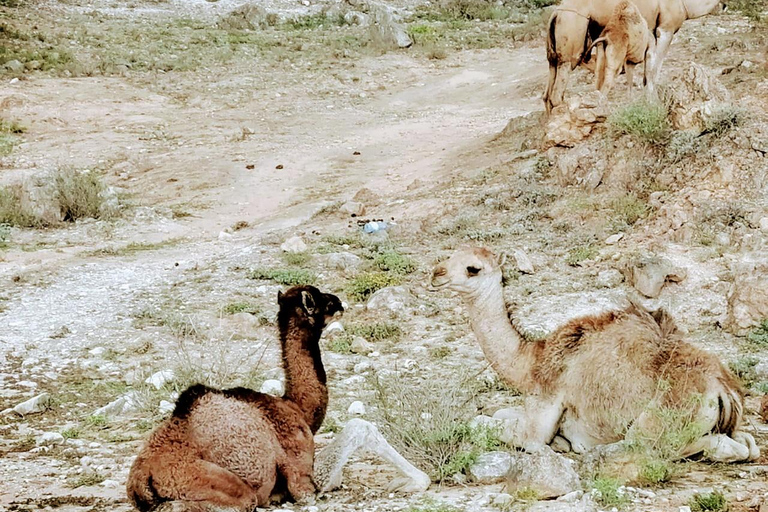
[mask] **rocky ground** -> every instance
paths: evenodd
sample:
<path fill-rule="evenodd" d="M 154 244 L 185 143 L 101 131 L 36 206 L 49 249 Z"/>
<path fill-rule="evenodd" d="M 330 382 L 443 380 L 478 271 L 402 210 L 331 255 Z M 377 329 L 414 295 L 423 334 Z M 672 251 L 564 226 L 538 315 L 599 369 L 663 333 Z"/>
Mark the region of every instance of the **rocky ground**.
<path fill-rule="evenodd" d="M 0 508 L 11 510 L 129 510 L 123 487 L 130 464 L 147 433 L 167 414 L 177 393 L 188 384 L 274 386 L 280 377 L 274 320 L 277 291 L 302 281 L 338 294 L 349 306 L 339 329 L 327 334 L 323 347 L 331 389 L 330 410 L 318 442 L 326 445 L 352 416 L 381 422 L 380 382 L 398 382 L 385 390 L 412 398 L 404 412 L 423 419 L 450 409 L 459 423 L 519 403 L 521 397 L 495 379 L 476 343 L 460 299 L 428 288 L 432 266 L 466 241 L 507 252 L 507 297 L 519 327 L 533 336 L 544 334 L 570 317 L 618 306 L 628 294 L 670 310 L 693 342 L 717 354 L 736 371 L 748 390 L 746 427 L 764 451 L 760 460 L 745 464 L 670 463 L 671 476 L 660 483 L 612 481 L 610 474 L 591 474 L 576 456 L 581 479 L 555 501 L 522 491 L 506 495 L 503 479 L 486 478 L 478 466 L 414 496 L 386 491 L 396 472 L 376 457 L 358 454 L 344 474 L 344 487 L 318 499 L 319 510 L 666 510 L 697 509 L 695 497 L 721 492 L 732 510 L 763 511 L 768 505 L 768 428 L 758 414 L 768 383 L 768 318 L 765 247 L 768 236 L 768 76 L 765 27 L 733 12 L 687 22 L 674 41 L 661 81 L 670 114 L 658 139 L 622 127 L 616 116 L 631 100 L 620 85 L 608 104 L 591 102 L 592 76 L 579 70 L 567 94 L 573 104 L 547 124 L 540 98 L 547 75 L 541 23 L 547 12 L 503 3 L 480 15 L 406 2 L 391 3 L 416 44 L 395 50 L 367 25 L 377 8 L 275 0 L 232 18 L 237 2 L 7 2 L 0 0 L 0 80 L 0 186 L 23 188 L 26 203 L 51 227 L 0 226 L 0 406 Z M 105 184 L 95 216 L 68 223 L 50 196 L 50 182 L 62 169 L 87 170 Z M 385 219 L 387 230 L 365 234 L 363 221 Z"/>

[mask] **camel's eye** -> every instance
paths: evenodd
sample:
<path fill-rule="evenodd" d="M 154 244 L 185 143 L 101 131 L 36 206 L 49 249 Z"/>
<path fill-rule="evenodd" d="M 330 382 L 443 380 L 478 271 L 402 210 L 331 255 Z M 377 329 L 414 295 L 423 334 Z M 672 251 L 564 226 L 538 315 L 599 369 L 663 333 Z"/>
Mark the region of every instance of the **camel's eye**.
<path fill-rule="evenodd" d="M 481 269 L 473 266 L 468 266 L 466 270 L 467 270 L 467 275 L 470 277 L 476 276 L 480 273 Z"/>

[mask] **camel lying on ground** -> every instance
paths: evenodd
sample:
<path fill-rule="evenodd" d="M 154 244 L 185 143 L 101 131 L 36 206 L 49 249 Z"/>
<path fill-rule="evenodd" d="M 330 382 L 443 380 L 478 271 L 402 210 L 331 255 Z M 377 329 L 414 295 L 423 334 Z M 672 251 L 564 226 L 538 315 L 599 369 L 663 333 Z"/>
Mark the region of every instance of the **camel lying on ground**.
<path fill-rule="evenodd" d="M 325 294 L 310 286 L 302 286 L 278 294 L 279 309 L 278 322 L 286 384 L 284 397 L 275 397 L 245 388 L 218 390 L 199 384 L 190 387 L 181 394 L 171 417 L 158 426 L 140 452 L 130 471 L 127 484 L 127 495 L 138 510 L 146 512 L 166 501 L 181 502 L 180 508 L 189 512 L 209 510 L 213 507 L 232 507 L 240 512 L 250 512 L 254 507 L 267 505 L 277 482 L 284 482 L 290 495 L 297 501 L 312 500 L 316 490 L 313 480 L 314 434 L 322 424 L 328 403 L 326 376 L 318 343 L 327 321 L 344 311 L 340 300 L 332 294 Z"/>
<path fill-rule="evenodd" d="M 568 440 L 574 452 L 583 452 L 598 445 L 616 442 L 626 438 L 662 438 L 659 431 L 666 427 L 659 412 L 671 411 L 678 420 L 690 435 L 678 454 L 681 458 L 700 454 L 713 461 L 731 462 L 757 459 L 760 452 L 752 436 L 740 430 L 743 418 L 743 393 L 740 385 L 716 357 L 684 341 L 670 316 L 663 309 L 652 313 L 634 303 L 623 309 L 572 320 L 541 341 L 526 343 L 508 318 L 503 292 L 501 265 L 503 261 L 484 248 L 461 249 L 433 270 L 432 285 L 457 291 L 466 303 L 474 332 L 490 364 L 506 382 L 529 394 L 523 418 L 506 440 L 517 447 L 532 450 L 549 443 L 558 435 Z"/>
<path fill-rule="evenodd" d="M 653 92 L 653 82 L 649 68 L 650 54 L 653 50 L 655 45 L 655 39 L 649 30 L 646 22 L 635 5 L 627 0 L 622 0 L 617 6 L 612 17 L 598 39 L 594 41 L 587 53 L 591 53 L 592 47 L 597 47 L 596 78 L 596 87 L 603 95 L 607 96 L 623 66 L 625 67 L 628 86 L 631 93 L 633 85 L 633 72 L 636 65 L 644 62 L 644 81 L 649 91 Z"/>
<path fill-rule="evenodd" d="M 589 60 L 587 50 L 590 46 L 590 41 L 596 39 L 601 30 L 607 25 L 617 5 L 622 0 L 564 0 L 553 12 L 548 23 L 547 38 L 547 57 L 549 64 L 549 75 L 548 84 L 543 98 L 547 113 L 562 103 L 570 72 L 584 61 Z M 708 14 L 719 4 L 719 0 L 633 0 L 655 38 L 655 49 L 650 55 L 650 77 L 654 83 L 658 83 L 661 67 L 674 35 L 681 27 L 685 20 L 698 18 Z"/>

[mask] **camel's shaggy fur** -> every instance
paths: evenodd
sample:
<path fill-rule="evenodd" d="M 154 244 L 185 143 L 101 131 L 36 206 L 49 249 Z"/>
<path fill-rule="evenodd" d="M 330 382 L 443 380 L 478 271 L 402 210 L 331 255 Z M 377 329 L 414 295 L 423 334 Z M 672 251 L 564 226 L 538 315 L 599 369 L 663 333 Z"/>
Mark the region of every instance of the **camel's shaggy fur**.
<path fill-rule="evenodd" d="M 740 430 L 743 417 L 743 394 L 740 385 L 716 357 L 685 342 L 670 316 L 663 310 L 650 312 L 635 302 L 623 309 L 571 320 L 542 341 L 525 342 L 509 320 L 503 296 L 501 262 L 486 248 L 459 249 L 447 262 L 435 267 L 432 282 L 435 287 L 445 286 L 460 293 L 466 301 L 474 331 L 490 363 L 505 381 L 530 394 L 522 424 L 506 439 L 512 444 L 528 449 L 550 443 L 557 434 L 568 440 L 573 451 L 582 452 L 595 446 L 618 441 L 632 433 L 653 436 L 669 425 L 660 425 L 659 411 L 676 411 L 695 432 L 677 454 L 682 457 L 702 453 L 710 459 L 726 462 L 755 459 L 760 454 L 752 436 Z"/>
<path fill-rule="evenodd" d="M 587 51 L 590 47 L 590 41 L 596 39 L 602 30 L 608 24 L 617 4 L 623 0 L 565 0 L 554 10 L 549 20 L 546 45 L 549 65 L 549 78 L 546 90 L 543 98 L 547 113 L 562 103 L 570 72 L 580 64 L 590 62 L 590 56 Z M 719 0 L 633 0 L 655 38 L 655 50 L 650 53 L 648 76 L 657 84 L 662 64 L 674 35 L 680 28 L 685 20 L 698 18 L 709 13 L 719 4 Z"/>
<path fill-rule="evenodd" d="M 635 5 L 626 0 L 622 0 L 617 6 L 612 17 L 598 39 L 594 41 L 587 53 L 591 52 L 592 47 L 597 47 L 596 78 L 596 88 L 605 95 L 609 93 L 616 78 L 624 65 L 626 71 L 627 81 L 630 92 L 633 85 L 633 71 L 637 64 L 644 63 L 644 83 L 650 91 L 654 90 L 649 65 L 650 57 L 649 52 L 654 51 L 655 39 L 649 30 L 646 22 Z"/>
<path fill-rule="evenodd" d="M 328 321 L 343 310 L 340 300 L 334 295 L 322 293 L 312 286 L 290 288 L 285 294 L 278 293 L 279 310 L 278 322 L 286 381 L 286 391 L 284 397 L 275 397 L 244 388 L 219 390 L 198 384 L 187 389 L 179 397 L 172 415 L 153 432 L 132 466 L 127 483 L 128 497 L 138 510 L 147 512 L 166 500 L 185 503 L 188 510 L 206 510 L 208 506 L 232 507 L 243 512 L 268 504 L 277 483 L 284 484 L 292 497 L 297 500 L 311 499 L 315 492 L 313 479 L 314 435 L 323 421 L 328 401 L 325 373 L 320 354 L 319 342 L 322 331 Z"/>

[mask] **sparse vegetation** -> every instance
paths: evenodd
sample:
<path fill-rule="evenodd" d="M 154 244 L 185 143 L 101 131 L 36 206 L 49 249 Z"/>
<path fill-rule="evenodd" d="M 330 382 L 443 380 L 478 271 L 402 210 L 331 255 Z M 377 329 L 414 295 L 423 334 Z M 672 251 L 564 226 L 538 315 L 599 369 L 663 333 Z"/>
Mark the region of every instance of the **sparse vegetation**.
<path fill-rule="evenodd" d="M 328 341 L 327 346 L 328 350 L 341 354 L 351 354 L 351 348 L 352 336 L 349 334 L 346 333 L 334 336 Z"/>
<path fill-rule="evenodd" d="M 747 335 L 748 344 L 752 347 L 759 350 L 768 349 L 768 319 L 761 321 L 760 325 Z"/>
<path fill-rule="evenodd" d="M 695 494 L 688 503 L 692 512 L 726 512 L 728 509 L 728 503 L 724 495 L 718 491 L 714 491 L 706 494 Z"/>
<path fill-rule="evenodd" d="M 274 281 L 280 284 L 291 286 L 306 285 L 314 285 L 317 281 L 317 276 L 310 270 L 293 268 L 281 269 L 256 268 L 249 272 L 248 277 L 257 280 L 269 280 Z"/>
<path fill-rule="evenodd" d="M 413 259 L 394 250 L 388 250 L 384 252 L 377 254 L 374 258 L 373 264 L 380 270 L 387 271 L 403 275 L 411 273 L 416 269 L 416 265 Z"/>
<path fill-rule="evenodd" d="M 385 272 L 366 272 L 355 276 L 348 284 L 346 288 L 347 294 L 353 299 L 361 302 L 366 300 L 378 290 L 390 286 L 401 284 L 401 277 L 396 274 Z"/>
<path fill-rule="evenodd" d="M 0 248 L 6 248 L 11 240 L 11 226 L 6 223 L 0 223 Z"/>
<path fill-rule="evenodd" d="M 657 485 L 661 483 L 668 482 L 674 474 L 674 466 L 672 461 L 660 459 L 649 459 L 642 462 L 640 469 L 639 477 L 642 482 L 647 485 Z"/>
<path fill-rule="evenodd" d="M 639 199 L 635 194 L 631 193 L 616 198 L 609 204 L 614 213 L 613 220 L 617 228 L 628 227 L 634 225 L 637 221 L 646 216 L 649 210 L 648 204 Z"/>
<path fill-rule="evenodd" d="M 729 367 L 731 371 L 742 383 L 746 387 L 750 387 L 756 382 L 758 378 L 754 368 L 759 362 L 758 358 L 751 356 L 744 356 L 729 362 Z"/>
<path fill-rule="evenodd" d="M 222 309 L 223 312 L 230 315 L 240 313 L 248 313 L 252 315 L 257 315 L 261 313 L 261 308 L 257 305 L 251 302 L 243 301 L 237 302 L 231 302 L 225 305 Z"/>
<path fill-rule="evenodd" d="M 743 123 L 745 116 L 745 112 L 740 108 L 730 105 L 720 105 L 714 108 L 706 120 L 705 125 L 704 134 L 711 134 L 715 137 L 720 137 L 736 126 Z"/>
<path fill-rule="evenodd" d="M 678 131 L 671 132 L 666 148 L 666 156 L 673 164 L 681 161 L 688 156 L 694 155 L 699 151 L 702 146 L 702 140 L 699 133 L 693 130 Z"/>
<path fill-rule="evenodd" d="M 514 492 L 513 499 L 517 501 L 528 502 L 534 502 L 540 500 L 541 496 L 539 492 L 529 487 L 524 487 Z"/>
<path fill-rule="evenodd" d="M 429 381 L 413 385 L 399 378 L 392 378 L 387 380 L 375 379 L 377 414 L 384 435 L 405 457 L 431 475 L 434 480 L 440 481 L 456 473 L 465 472 L 481 453 L 498 448 L 500 444 L 496 430 L 483 426 L 471 427 L 469 422 L 476 413 L 474 397 L 461 382 L 465 379 L 458 379 L 452 384 L 444 382 Z"/>
<path fill-rule="evenodd" d="M 362 323 L 352 324 L 347 327 L 347 332 L 352 336 L 360 336 L 372 342 L 376 342 L 386 340 L 397 340 L 403 333 L 401 327 L 397 324 L 389 322 L 377 322 L 375 323 Z"/>
<path fill-rule="evenodd" d="M 433 347 L 429 349 L 429 353 L 432 358 L 437 359 L 442 359 L 448 356 L 453 352 L 450 347 L 444 346 L 440 346 L 438 347 Z"/>
<path fill-rule="evenodd" d="M 282 258 L 285 263 L 294 266 L 303 266 L 307 264 L 311 259 L 311 255 L 307 252 L 298 252 L 296 253 L 286 252 L 282 254 Z"/>
<path fill-rule="evenodd" d="M 64 221 L 73 221 L 84 218 L 103 218 L 106 212 L 102 209 L 104 202 L 103 194 L 105 190 L 105 186 L 98 175 L 92 171 L 79 171 L 72 169 L 60 169 L 53 177 L 58 202 L 61 210 L 61 214 Z"/>
<path fill-rule="evenodd" d="M 569 250 L 565 260 L 568 265 L 575 266 L 585 261 L 591 260 L 597 257 L 599 253 L 598 249 L 592 244 L 586 244 Z"/>
<path fill-rule="evenodd" d="M 405 512 L 462 512 L 461 509 L 446 503 L 436 501 L 431 498 L 423 498 L 419 504 L 410 506 L 409 508 L 405 509 Z"/>
<path fill-rule="evenodd" d="M 752 22 L 757 23 L 762 21 L 762 16 L 765 9 L 766 5 L 764 0 L 728 0 L 727 6 L 740 12 L 749 18 Z"/>
<path fill-rule="evenodd" d="M 95 256 L 125 256 L 135 254 L 141 252 L 157 250 L 171 246 L 179 242 L 179 239 L 170 239 L 160 242 L 153 243 L 147 242 L 131 242 L 123 246 L 118 246 L 104 247 L 87 252 L 88 255 Z"/>
<path fill-rule="evenodd" d="M 88 472 L 73 477 L 68 480 L 69 487 L 75 489 L 80 487 L 89 486 L 93 486 L 97 485 L 106 480 L 105 476 L 99 473 L 93 472 Z"/>
<path fill-rule="evenodd" d="M 615 111 L 608 119 L 608 124 L 612 131 L 618 135 L 627 134 L 649 144 L 660 145 L 667 141 L 670 133 L 670 127 L 667 117 L 667 109 L 663 104 L 641 100 Z"/>
<path fill-rule="evenodd" d="M 80 429 L 76 427 L 72 427 L 61 431 L 61 435 L 66 439 L 76 439 L 80 437 L 82 433 Z"/>
<path fill-rule="evenodd" d="M 597 503 L 604 507 L 613 507 L 622 508 L 629 502 L 629 498 L 621 488 L 622 484 L 618 479 L 600 476 L 592 480 L 590 486 L 593 490 L 593 495 Z"/>

